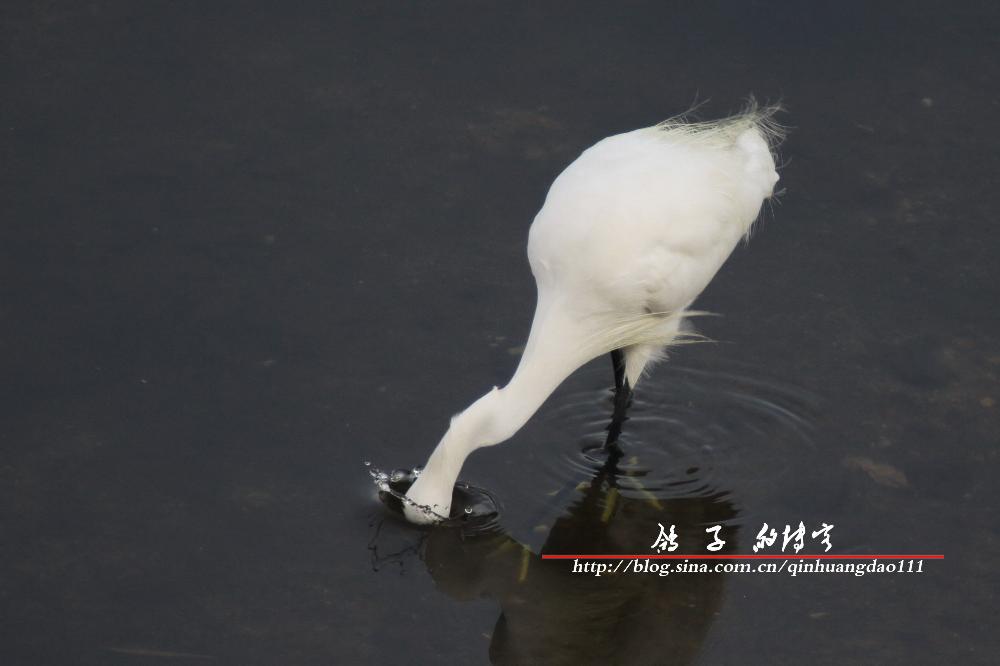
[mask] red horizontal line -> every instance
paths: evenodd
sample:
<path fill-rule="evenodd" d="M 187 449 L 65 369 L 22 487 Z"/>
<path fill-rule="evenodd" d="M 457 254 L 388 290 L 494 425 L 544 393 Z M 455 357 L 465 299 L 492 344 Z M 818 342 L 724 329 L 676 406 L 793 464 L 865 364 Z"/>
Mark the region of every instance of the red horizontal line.
<path fill-rule="evenodd" d="M 810 554 L 799 553 L 795 554 L 543 554 L 541 559 L 551 559 L 555 560 L 564 559 L 919 559 L 923 560 L 934 559 L 944 560 L 944 554 Z"/>

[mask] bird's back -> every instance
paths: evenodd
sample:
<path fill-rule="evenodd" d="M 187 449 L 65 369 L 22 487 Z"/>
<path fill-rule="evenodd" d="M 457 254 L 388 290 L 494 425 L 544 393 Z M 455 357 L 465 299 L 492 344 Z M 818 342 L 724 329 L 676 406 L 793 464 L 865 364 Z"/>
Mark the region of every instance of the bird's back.
<path fill-rule="evenodd" d="M 528 254 L 540 290 L 551 288 L 576 296 L 576 308 L 640 313 L 678 311 L 687 306 L 704 288 L 752 224 L 778 178 L 769 146 L 769 112 L 752 111 L 717 123 L 688 124 L 678 121 L 613 136 L 589 148 L 555 180 L 530 232 Z"/>

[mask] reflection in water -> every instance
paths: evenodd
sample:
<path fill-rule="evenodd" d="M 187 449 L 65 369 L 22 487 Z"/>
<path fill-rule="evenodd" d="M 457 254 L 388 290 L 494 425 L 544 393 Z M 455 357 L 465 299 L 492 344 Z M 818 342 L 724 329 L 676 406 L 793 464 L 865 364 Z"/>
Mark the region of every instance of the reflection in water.
<path fill-rule="evenodd" d="M 496 664 L 611 663 L 690 663 L 697 653 L 720 606 L 726 575 L 713 573 L 627 574 L 594 576 L 590 573 L 573 573 L 573 561 L 546 560 L 493 525 L 485 531 L 474 522 L 430 529 L 423 540 L 423 560 L 438 587 L 458 601 L 486 597 L 497 600 L 502 608 L 490 644 L 490 660 Z M 724 492 L 659 500 L 654 497 L 634 498 L 621 493 L 616 460 L 612 459 L 591 480 L 578 486 L 579 496 L 550 529 L 542 553 L 652 553 L 650 547 L 659 532 L 658 523 L 676 526 L 680 554 L 705 552 L 707 526 L 722 524 L 723 552 L 735 552 L 738 529 L 732 525 L 737 511 Z"/>

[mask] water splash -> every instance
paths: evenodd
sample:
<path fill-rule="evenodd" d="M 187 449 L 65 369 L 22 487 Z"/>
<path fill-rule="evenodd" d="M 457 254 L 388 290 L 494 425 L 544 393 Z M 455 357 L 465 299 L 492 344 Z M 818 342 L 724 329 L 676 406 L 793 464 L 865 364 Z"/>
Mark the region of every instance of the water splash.
<path fill-rule="evenodd" d="M 420 474 L 423 468 L 405 469 L 397 469 L 390 472 L 383 471 L 368 461 L 364 463 L 379 493 L 380 499 L 391 509 L 401 514 L 404 505 L 435 519 L 438 525 L 462 526 L 473 531 L 494 529 L 499 522 L 500 504 L 492 494 L 485 490 L 460 481 L 455 485 L 452 504 L 452 515 L 445 516 L 433 510 L 430 506 L 417 503 L 407 496 L 406 492 Z"/>

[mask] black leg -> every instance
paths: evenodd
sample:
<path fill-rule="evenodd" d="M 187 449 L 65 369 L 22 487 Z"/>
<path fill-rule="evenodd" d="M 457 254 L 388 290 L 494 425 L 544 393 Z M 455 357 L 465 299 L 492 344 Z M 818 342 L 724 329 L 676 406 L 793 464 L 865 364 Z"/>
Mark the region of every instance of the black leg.
<path fill-rule="evenodd" d="M 608 429 L 608 433 L 604 447 L 604 450 L 618 457 L 622 456 L 618 441 L 624 423 L 627 419 L 626 413 L 631 402 L 632 392 L 625 377 L 625 360 L 624 353 L 619 349 L 611 352 L 614 373 L 615 385 L 614 405 L 612 419 Z"/>
<path fill-rule="evenodd" d="M 625 373 L 625 360 L 624 353 L 619 349 L 611 351 L 611 358 L 613 366 L 615 388 L 616 394 L 623 388 Z"/>

